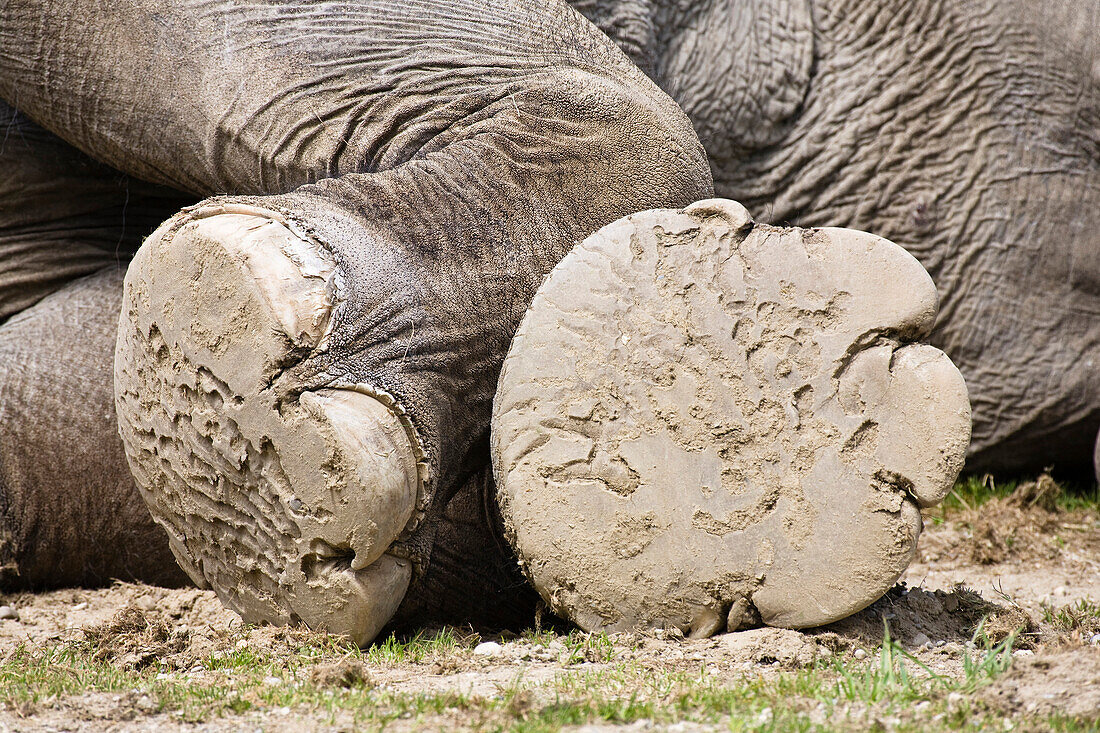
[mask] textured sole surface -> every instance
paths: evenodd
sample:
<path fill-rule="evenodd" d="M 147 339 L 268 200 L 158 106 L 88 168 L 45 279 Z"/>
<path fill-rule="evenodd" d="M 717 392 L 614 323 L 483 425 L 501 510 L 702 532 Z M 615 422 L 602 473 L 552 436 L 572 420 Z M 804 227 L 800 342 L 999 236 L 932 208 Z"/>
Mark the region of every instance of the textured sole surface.
<path fill-rule="evenodd" d="M 116 405 L 129 463 L 153 517 L 167 529 L 176 559 L 196 582 L 213 588 L 224 603 L 250 622 L 289 623 L 301 621 L 367 643 L 393 615 L 412 577 L 409 562 L 386 552 L 417 515 L 419 454 L 411 427 L 382 395 L 349 390 L 324 390 L 295 394 L 274 388 L 280 374 L 312 349 L 323 348 L 338 293 L 338 271 L 326 252 L 272 212 L 237 206 L 188 210 L 168 221 L 144 244 L 128 270 L 116 355 Z"/>
<path fill-rule="evenodd" d="M 770 625 L 808 627 L 839 619 L 871 603 L 892 585 L 913 557 L 921 523 L 918 507 L 940 501 L 960 470 L 969 439 L 970 409 L 962 377 L 944 354 L 929 346 L 909 343 L 928 334 L 937 311 L 934 285 L 919 263 L 901 248 L 876 236 L 848 230 L 781 229 L 754 223 L 736 202 L 712 199 L 683 210 L 642 212 L 609 225 L 577 247 L 541 286 L 506 359 L 494 407 L 492 449 L 499 498 L 511 540 L 531 580 L 553 608 L 588 630 L 672 625 L 699 636 L 761 620 Z"/>

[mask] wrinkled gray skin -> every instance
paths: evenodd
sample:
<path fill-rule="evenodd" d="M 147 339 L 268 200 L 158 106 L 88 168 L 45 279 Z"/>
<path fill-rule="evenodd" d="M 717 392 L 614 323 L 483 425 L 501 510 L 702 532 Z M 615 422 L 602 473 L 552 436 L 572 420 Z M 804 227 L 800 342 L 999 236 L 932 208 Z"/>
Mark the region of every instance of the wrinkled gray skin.
<path fill-rule="evenodd" d="M 1052 465 L 1069 472 L 1089 470 L 1100 420 L 1100 71 L 1100 4 L 1094 0 L 1025 1 L 811 0 L 742 3 L 719 0 L 582 0 L 573 4 L 613 37 L 689 114 L 710 158 L 717 194 L 740 201 L 761 220 L 810 226 L 842 226 L 874 232 L 908 248 L 933 276 L 941 297 L 938 327 L 931 341 L 949 355 L 966 378 L 973 410 L 973 431 L 968 470 L 1033 471 Z"/>
<path fill-rule="evenodd" d="M 0 1 L 0 97 L 10 102 L 0 161 L 34 183 L 0 189 L 0 377 L 0 554 L 6 586 L 87 583 L 114 576 L 179 580 L 158 531 L 141 512 L 112 422 L 109 325 L 118 306 L 118 273 L 142 236 L 185 201 L 213 194 L 282 194 L 319 179 L 344 176 L 281 200 L 308 213 L 332 205 L 355 211 L 387 246 L 351 241 L 341 255 L 384 263 L 355 283 L 357 310 L 341 327 L 341 348 L 292 366 L 288 379 L 299 389 L 356 381 L 380 383 L 404 401 L 428 446 L 437 481 L 429 520 L 411 543 L 422 566 L 397 621 L 474 614 L 489 623 L 521 618 L 535 602 L 510 560 L 487 489 L 487 417 L 500 360 L 541 276 L 580 238 L 627 212 L 694 201 L 716 193 L 740 200 L 763 221 L 852 227 L 876 232 L 909 248 L 931 272 L 943 297 L 936 340 L 966 376 L 975 413 L 971 467 L 1010 470 L 1087 464 L 1100 418 L 1096 313 L 1100 308 L 1100 4 L 927 2 L 579 2 L 575 3 L 687 112 L 710 158 L 709 169 L 687 120 L 600 32 L 558 3 L 374 3 L 375 12 L 332 5 L 137 2 L 121 5 Z"/>

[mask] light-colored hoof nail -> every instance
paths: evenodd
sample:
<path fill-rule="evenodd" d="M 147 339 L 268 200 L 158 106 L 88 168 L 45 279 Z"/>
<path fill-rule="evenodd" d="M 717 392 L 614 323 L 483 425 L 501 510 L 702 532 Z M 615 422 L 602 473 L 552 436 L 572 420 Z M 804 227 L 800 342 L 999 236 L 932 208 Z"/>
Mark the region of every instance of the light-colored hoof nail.
<path fill-rule="evenodd" d="M 183 212 L 167 222 L 144 244 L 128 270 L 116 355 L 116 406 L 131 468 L 154 518 L 167 529 L 176 558 L 197 583 L 214 588 L 223 602 L 250 623 L 302 623 L 368 643 L 391 618 L 411 581 L 411 564 L 386 552 L 414 519 L 418 500 L 418 443 L 411 427 L 383 396 L 342 388 L 294 393 L 278 383 L 282 374 L 312 350 L 324 348 L 339 299 L 339 273 L 325 250 L 273 212 L 230 205 Z"/>
<path fill-rule="evenodd" d="M 936 294 L 930 278 L 913 257 L 889 241 L 856 231 L 785 229 L 752 223 L 739 203 L 712 199 L 680 211 L 648 211 L 619 220 L 591 236 L 566 257 L 540 288 L 505 361 L 494 406 L 492 454 L 502 513 L 522 566 L 551 607 L 588 630 L 675 626 L 695 637 L 760 622 L 801 628 L 834 621 L 869 605 L 894 583 L 912 559 L 921 525 L 919 506 L 942 499 L 960 469 L 969 439 L 969 404 L 962 378 L 946 356 L 934 348 L 908 343 L 928 335 L 936 315 Z"/>

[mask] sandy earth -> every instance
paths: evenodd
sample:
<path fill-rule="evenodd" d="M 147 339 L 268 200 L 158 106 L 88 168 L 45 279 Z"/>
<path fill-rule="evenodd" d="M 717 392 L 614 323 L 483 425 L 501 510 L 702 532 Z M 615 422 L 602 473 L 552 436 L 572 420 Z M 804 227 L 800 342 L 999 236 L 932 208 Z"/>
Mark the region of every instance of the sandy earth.
<path fill-rule="evenodd" d="M 987 703 L 1008 711 L 1100 716 L 1100 618 L 1072 632 L 1042 623 L 1044 608 L 1068 606 L 1083 598 L 1100 602 L 1100 516 L 1095 512 L 1054 512 L 995 501 L 977 511 L 956 513 L 943 522 L 928 521 L 917 558 L 900 585 L 864 612 L 827 627 L 803 632 L 759 628 L 702 640 L 685 640 L 666 633 L 612 636 L 616 663 L 631 660 L 663 670 L 706 670 L 720 680 L 797 669 L 837 654 L 858 659 L 882 639 L 884 618 L 894 638 L 937 674 L 960 675 L 960 650 L 970 641 L 975 624 L 988 613 L 990 636 L 1025 627 L 1010 671 L 980 693 Z M 119 665 L 137 667 L 156 661 L 172 675 L 189 675 L 200 681 L 205 673 L 196 661 L 235 647 L 293 648 L 295 631 L 245 628 L 234 614 L 224 610 L 211 592 L 120 584 L 104 589 L 9 595 L 0 601 L 17 609 L 19 619 L 0 620 L 0 659 L 7 659 L 20 644 L 53 646 L 72 640 L 101 638 Z M 492 697 L 520 677 L 527 683 L 550 681 L 563 672 L 606 667 L 606 659 L 577 657 L 556 640 L 546 645 L 484 633 L 481 637 L 502 642 L 488 654 L 474 654 L 477 636 L 452 656 L 406 664 L 383 664 L 369 670 L 372 684 L 395 693 L 459 692 Z M 0 730 L 240 730 L 304 730 L 349 726 L 345 713 L 317 716 L 286 709 L 267 710 L 195 724 L 158 712 L 149 697 L 136 693 L 89 693 L 61 698 L 31 710 L 0 709 Z M 141 630 L 142 643 L 126 646 L 125 636 L 104 632 L 126 628 L 130 620 Z M 977 593 L 955 587 L 962 583 Z"/>

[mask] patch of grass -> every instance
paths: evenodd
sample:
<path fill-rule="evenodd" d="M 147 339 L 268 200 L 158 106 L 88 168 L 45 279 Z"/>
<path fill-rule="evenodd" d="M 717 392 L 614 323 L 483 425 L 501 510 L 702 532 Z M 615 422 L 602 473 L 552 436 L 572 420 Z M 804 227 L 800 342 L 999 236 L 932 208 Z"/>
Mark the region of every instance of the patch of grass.
<path fill-rule="evenodd" d="M 12 705 L 34 704 L 46 699 L 81 693 L 89 689 L 110 692 L 127 690 L 142 685 L 151 675 L 132 672 L 92 657 L 71 646 L 44 648 L 20 645 L 9 653 L 0 668 L 0 689 L 3 702 Z"/>
<path fill-rule="evenodd" d="M 961 675 L 937 674 L 886 634 L 878 651 L 860 662 L 847 655 L 830 656 L 800 671 L 745 671 L 703 661 L 694 670 L 627 653 L 614 636 L 576 632 L 565 635 L 525 634 L 521 642 L 562 645 L 562 664 L 598 661 L 597 667 L 566 668 L 550 679 L 527 682 L 522 671 L 492 694 L 470 694 L 460 689 L 436 692 L 403 693 L 371 680 L 394 666 L 401 678 L 428 674 L 427 665 L 448 657 L 467 660 L 474 638 L 451 628 L 405 638 L 391 637 L 363 651 L 335 637 L 302 634 L 277 653 L 247 644 L 247 629 L 228 641 L 228 652 L 209 656 L 189 672 L 168 671 L 157 663 L 129 669 L 101 657 L 89 641 L 63 643 L 52 647 L 19 647 L 0 662 L 0 700 L 8 707 L 33 713 L 34 706 L 86 692 L 110 692 L 143 701 L 137 708 L 195 722 L 250 713 L 287 709 L 291 714 L 342 727 L 384 728 L 397 720 L 433 727 L 542 732 L 591 723 L 631 723 L 647 719 L 660 727 L 681 721 L 718 724 L 731 730 L 803 731 L 888 728 L 903 731 L 1004 729 L 1006 715 L 976 703 L 973 693 L 1005 671 L 1012 660 L 1013 638 L 961 653 Z M 317 674 L 318 668 L 347 663 L 362 671 L 355 674 Z M 1035 720 L 1036 728 L 1083 729 L 1080 722 Z"/>
<path fill-rule="evenodd" d="M 1096 622 L 1100 622 L 1100 603 L 1095 602 L 1088 598 L 1084 598 L 1065 606 L 1056 607 L 1048 603 L 1042 604 L 1042 622 L 1052 626 L 1059 630 L 1072 630 Z"/>
<path fill-rule="evenodd" d="M 459 649 L 471 647 L 479 638 L 476 634 L 459 635 L 456 629 L 449 626 L 429 633 L 418 632 L 412 637 L 402 640 L 392 634 L 381 642 L 373 643 L 364 653 L 364 659 L 371 664 L 401 664 L 418 663 L 443 655 L 453 653 Z"/>
<path fill-rule="evenodd" d="M 876 703 L 887 699 L 901 702 L 927 699 L 931 693 L 972 692 L 1009 669 L 1015 638 L 1012 634 L 996 645 L 990 642 L 979 627 L 974 639 L 982 644 L 976 654 L 964 649 L 962 660 L 963 673 L 961 678 L 948 678 L 936 673 L 890 637 L 888 627 L 876 662 L 872 661 L 860 668 L 853 668 L 841 661 L 833 661 L 831 670 L 836 673 L 838 690 L 847 700 L 868 703 Z"/>
<path fill-rule="evenodd" d="M 577 630 L 573 630 L 563 640 L 567 650 L 567 654 L 561 662 L 566 665 L 571 665 L 583 662 L 604 663 L 612 661 L 615 655 L 615 646 L 606 633 L 587 633 Z"/>
<path fill-rule="evenodd" d="M 960 477 L 942 503 L 943 509 L 956 511 L 976 508 L 993 499 L 1000 498 L 1005 498 L 1011 494 L 1020 482 L 1016 480 L 997 482 L 992 475 L 986 474 L 981 476 L 969 475 Z"/>
<path fill-rule="evenodd" d="M 524 688 L 511 691 L 509 708 L 514 714 L 504 727 L 526 731 L 547 731 L 594 722 L 629 723 L 644 720 L 661 725 L 682 721 L 720 723 L 732 730 L 764 730 L 787 731 L 831 730 L 852 725 L 875 728 L 875 720 L 894 719 L 898 730 L 982 730 L 1002 720 L 995 712 L 967 708 L 966 714 L 950 725 L 943 724 L 962 699 L 1002 673 L 1011 661 L 1012 639 L 964 658 L 964 676 L 960 679 L 939 676 L 887 636 L 877 656 L 862 662 L 835 658 L 801 671 L 768 678 L 748 675 L 726 679 L 703 666 L 697 673 L 655 670 L 632 662 L 597 671 L 568 673 L 549 686 Z M 927 713 L 906 726 L 905 717 L 912 717 L 913 703 L 924 702 Z M 533 704 L 541 693 L 544 704 Z"/>
<path fill-rule="evenodd" d="M 1049 603 L 1044 603 L 1041 608 L 1042 612 L 1041 623 L 1045 636 L 1058 643 L 1091 643 L 1092 638 L 1100 632 L 1100 603 L 1086 598 L 1067 605 L 1056 607 Z"/>

